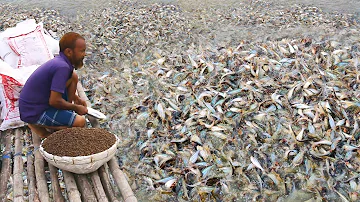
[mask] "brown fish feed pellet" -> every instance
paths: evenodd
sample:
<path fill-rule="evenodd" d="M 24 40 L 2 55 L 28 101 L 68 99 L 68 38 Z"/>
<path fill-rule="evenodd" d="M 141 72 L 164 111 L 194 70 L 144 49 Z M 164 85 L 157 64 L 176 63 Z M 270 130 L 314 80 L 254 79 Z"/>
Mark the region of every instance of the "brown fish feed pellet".
<path fill-rule="evenodd" d="M 106 150 L 110 148 L 116 141 L 115 136 L 104 129 L 96 128 L 81 128 L 75 127 L 57 131 L 52 134 L 46 139 L 44 141 L 42 146 L 47 153 L 58 156 L 67 156 L 71 157 L 92 155 Z"/>

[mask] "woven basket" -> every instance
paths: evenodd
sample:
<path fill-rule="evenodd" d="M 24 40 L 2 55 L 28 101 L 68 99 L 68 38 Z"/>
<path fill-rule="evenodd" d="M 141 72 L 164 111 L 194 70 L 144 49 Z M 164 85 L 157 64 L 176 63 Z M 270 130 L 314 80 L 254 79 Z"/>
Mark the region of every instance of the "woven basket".
<path fill-rule="evenodd" d="M 54 166 L 64 170 L 78 174 L 85 174 L 93 172 L 110 160 L 111 158 L 115 156 L 117 150 L 117 146 L 120 140 L 114 135 L 116 138 L 116 142 L 108 149 L 102 152 L 86 156 L 68 157 L 70 156 L 57 156 L 46 152 L 42 146 L 44 141 L 44 139 L 41 143 L 39 150 L 42 155 L 47 162 Z"/>

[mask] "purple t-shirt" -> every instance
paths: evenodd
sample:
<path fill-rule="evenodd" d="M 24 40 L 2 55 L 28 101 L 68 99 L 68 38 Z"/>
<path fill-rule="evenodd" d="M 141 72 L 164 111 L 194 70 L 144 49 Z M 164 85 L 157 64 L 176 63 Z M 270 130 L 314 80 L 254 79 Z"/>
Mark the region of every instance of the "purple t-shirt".
<path fill-rule="evenodd" d="M 58 56 L 52 59 L 42 65 L 36 70 L 33 72 L 26 82 L 21 92 L 20 91 L 19 105 L 20 117 L 22 121 L 29 123 L 36 123 L 44 111 L 50 107 L 49 103 L 50 93 L 51 91 L 55 91 L 64 94 L 66 87 L 66 82 L 71 78 L 72 74 L 74 68 L 66 56 L 61 52 Z"/>

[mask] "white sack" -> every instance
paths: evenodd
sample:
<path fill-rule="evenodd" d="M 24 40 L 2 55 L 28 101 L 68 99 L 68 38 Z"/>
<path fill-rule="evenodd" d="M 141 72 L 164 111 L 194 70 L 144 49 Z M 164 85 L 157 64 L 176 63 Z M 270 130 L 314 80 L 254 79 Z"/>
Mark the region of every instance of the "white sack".
<path fill-rule="evenodd" d="M 54 40 L 56 39 L 50 39 L 48 35 L 45 35 L 42 23 L 36 24 L 34 19 L 29 19 L 31 20 L 26 20 L 17 24 L 16 27 L 6 29 L 5 31 L 0 33 L 0 57 L 13 68 L 19 68 L 34 65 L 40 65 L 53 58 L 54 57 L 52 52 L 58 52 Z M 47 41 L 50 45 L 48 48 Z"/>
<path fill-rule="evenodd" d="M 38 67 L 38 65 L 35 65 L 19 69 L 15 69 L 11 68 L 8 64 L 0 60 L 0 98 L 2 105 L 1 113 L 1 117 L 3 121 L 0 126 L 0 130 L 3 131 L 8 129 L 22 127 L 25 123 L 20 120 L 20 115 L 18 106 L 19 100 L 20 91 L 28 78 Z"/>

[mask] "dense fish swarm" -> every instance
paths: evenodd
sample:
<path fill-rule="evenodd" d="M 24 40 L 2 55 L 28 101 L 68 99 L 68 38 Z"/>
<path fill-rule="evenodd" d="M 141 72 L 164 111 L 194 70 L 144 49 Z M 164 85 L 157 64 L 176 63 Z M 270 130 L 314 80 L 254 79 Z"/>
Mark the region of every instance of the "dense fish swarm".
<path fill-rule="evenodd" d="M 108 115 L 108 121 L 101 124 L 122 139 L 118 156 L 120 165 L 129 178 L 129 182 L 140 201 L 210 201 L 297 201 L 331 201 L 338 200 L 357 201 L 360 193 L 360 131 L 359 127 L 360 111 L 360 28 L 354 15 L 322 12 L 319 8 L 295 5 L 288 8 L 279 8 L 263 1 L 257 1 L 234 8 L 199 8 L 190 13 L 175 5 L 152 4 L 147 6 L 122 0 L 119 4 L 100 11 L 94 10 L 79 14 L 74 18 L 67 18 L 56 11 L 35 9 L 13 13 L 13 6 L 0 6 L 1 19 L 0 30 L 13 26 L 19 21 L 32 17 L 60 36 L 68 31 L 77 31 L 85 35 L 88 45 L 86 67 L 78 72 L 93 106 Z"/>

